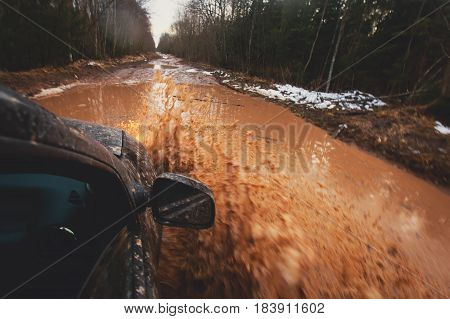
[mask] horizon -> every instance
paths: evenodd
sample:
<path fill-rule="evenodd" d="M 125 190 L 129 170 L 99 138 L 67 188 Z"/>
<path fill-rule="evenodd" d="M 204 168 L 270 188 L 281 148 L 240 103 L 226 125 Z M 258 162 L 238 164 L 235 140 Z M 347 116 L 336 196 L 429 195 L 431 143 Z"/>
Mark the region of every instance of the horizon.
<path fill-rule="evenodd" d="M 171 25 L 175 22 L 177 14 L 182 5 L 186 3 L 189 0 L 153 0 L 148 2 L 147 7 L 150 14 L 151 23 L 152 27 L 152 34 L 156 47 L 158 46 L 160 37 L 164 33 L 170 33 Z"/>

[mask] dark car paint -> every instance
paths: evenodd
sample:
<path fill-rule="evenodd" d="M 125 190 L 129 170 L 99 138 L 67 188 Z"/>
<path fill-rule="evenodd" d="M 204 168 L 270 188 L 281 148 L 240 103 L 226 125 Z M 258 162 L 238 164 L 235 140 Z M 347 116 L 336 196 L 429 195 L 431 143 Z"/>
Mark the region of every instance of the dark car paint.
<path fill-rule="evenodd" d="M 66 174 L 89 174 L 86 169 L 111 175 L 120 182 L 129 202 L 128 209 L 132 210 L 149 199 L 156 173 L 144 147 L 122 131 L 98 125 L 60 118 L 14 92 L 0 86 L 0 160 L 2 166 L 14 165 L 16 159 L 31 159 L 27 166 L 39 162 L 52 164 L 52 170 L 57 170 L 60 162 L 70 163 L 72 170 Z M 150 209 L 146 208 L 145 213 L 137 214 L 129 221 L 127 227 L 118 234 L 109 247 L 101 256 L 84 287 L 81 297 L 108 297 L 107 291 L 113 288 L 123 290 L 113 295 L 128 297 L 157 297 L 155 278 L 156 268 L 161 237 L 161 227 L 154 222 Z M 123 246 L 124 237 L 129 251 L 120 253 L 129 255 L 121 267 L 115 268 L 110 264 L 115 261 L 108 258 L 110 252 Z M 128 278 L 122 287 L 109 287 L 100 276 L 108 271 L 116 276 L 122 275 Z"/>

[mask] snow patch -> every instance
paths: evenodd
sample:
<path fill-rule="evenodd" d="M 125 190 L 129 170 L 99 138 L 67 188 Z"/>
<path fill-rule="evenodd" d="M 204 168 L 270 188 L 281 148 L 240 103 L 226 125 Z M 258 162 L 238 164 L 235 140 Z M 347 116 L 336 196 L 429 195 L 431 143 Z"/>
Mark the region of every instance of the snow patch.
<path fill-rule="evenodd" d="M 189 69 L 184 72 L 189 73 L 196 73 L 199 71 L 195 69 Z"/>
<path fill-rule="evenodd" d="M 141 83 L 140 81 L 136 80 L 126 80 L 122 82 L 124 85 L 135 85 Z"/>
<path fill-rule="evenodd" d="M 100 64 L 94 61 L 90 61 L 86 64 L 89 66 L 100 66 Z"/>
<path fill-rule="evenodd" d="M 353 110 L 372 111 L 376 108 L 382 107 L 387 104 L 370 94 L 362 92 L 357 90 L 339 93 L 330 93 L 308 90 L 288 84 L 273 84 L 269 88 L 261 87 L 261 85 L 254 84 L 240 83 L 236 81 L 232 82 L 232 78 L 230 74 L 219 70 L 215 72 L 222 78 L 222 83 L 228 83 L 232 87 L 264 96 L 271 99 L 294 103 L 294 104 L 316 109 L 332 109 L 336 108 L 344 110 Z"/>
<path fill-rule="evenodd" d="M 441 122 L 437 121 L 435 121 L 435 130 L 440 133 L 443 134 L 447 135 L 450 134 L 450 128 L 446 126 L 444 126 Z"/>
<path fill-rule="evenodd" d="M 67 90 L 76 86 L 81 85 L 81 83 L 71 83 L 73 84 L 64 85 L 57 87 L 45 89 L 43 89 L 38 93 L 33 96 L 33 98 L 40 98 L 49 96 L 54 95 L 60 94 Z"/>
<path fill-rule="evenodd" d="M 313 91 L 308 90 L 287 84 L 283 85 L 279 84 L 275 84 L 273 89 L 262 88 L 258 85 L 251 85 L 245 84 L 243 89 L 247 91 L 262 95 L 272 99 L 291 102 L 295 104 L 304 105 L 317 109 L 331 109 L 337 107 L 341 109 L 354 110 L 366 110 L 371 111 L 375 108 L 387 105 L 382 101 L 374 96 L 357 90 L 340 93 L 329 93 Z"/>

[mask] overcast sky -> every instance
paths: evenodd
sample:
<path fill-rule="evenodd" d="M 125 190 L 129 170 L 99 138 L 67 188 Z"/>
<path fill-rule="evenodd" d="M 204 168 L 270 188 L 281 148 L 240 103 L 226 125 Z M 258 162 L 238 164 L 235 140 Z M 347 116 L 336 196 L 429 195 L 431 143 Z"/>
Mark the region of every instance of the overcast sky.
<path fill-rule="evenodd" d="M 179 8 L 189 0 L 148 0 L 149 5 L 148 3 L 147 7 L 151 15 L 152 31 L 156 46 L 159 41 L 160 35 L 165 32 L 169 32 L 171 24 L 174 22 Z"/>

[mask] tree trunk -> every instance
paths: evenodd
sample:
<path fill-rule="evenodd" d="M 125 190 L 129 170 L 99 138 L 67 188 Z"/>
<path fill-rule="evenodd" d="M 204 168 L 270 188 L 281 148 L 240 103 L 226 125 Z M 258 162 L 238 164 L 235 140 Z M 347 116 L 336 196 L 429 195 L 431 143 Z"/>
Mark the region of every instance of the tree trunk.
<path fill-rule="evenodd" d="M 412 44 L 414 37 L 414 31 L 410 31 L 412 32 L 411 35 L 406 52 L 405 54 L 403 66 L 402 73 L 404 73 L 406 68 L 407 62 L 411 49 Z M 419 20 L 422 15 L 423 10 L 426 2 L 428 0 L 423 0 L 419 9 L 419 10 L 416 21 Z"/>
<path fill-rule="evenodd" d="M 309 65 L 313 55 L 316 43 L 318 39 L 320 31 L 322 26 L 325 13 L 327 8 L 328 2 L 328 0 L 325 0 L 325 1 L 319 25 L 310 51 L 309 56 L 304 68 L 302 78 L 303 78 Z"/>
<path fill-rule="evenodd" d="M 344 31 L 346 20 L 346 12 L 344 12 L 340 26 L 339 32 L 331 62 L 326 85 L 326 92 L 328 92 L 331 84 L 332 76 L 335 63 L 340 44 Z"/>
<path fill-rule="evenodd" d="M 116 51 L 116 36 L 117 28 L 116 24 L 117 16 L 117 5 L 116 1 L 114 1 L 113 18 L 113 46 L 112 55 L 114 58 Z"/>
<path fill-rule="evenodd" d="M 447 126 L 450 126 L 450 106 L 449 108 L 450 100 L 450 58 L 447 57 L 447 64 L 444 73 L 441 86 L 441 92 L 440 97 L 428 106 L 425 113 L 432 116 L 437 120 L 438 120 Z"/>
<path fill-rule="evenodd" d="M 450 60 L 448 57 L 447 59 L 447 64 L 446 68 L 442 82 L 441 96 L 448 99 L 449 97 L 450 99 Z"/>
<path fill-rule="evenodd" d="M 251 50 L 253 34 L 254 30 L 254 26 L 256 17 L 256 11 L 254 8 L 252 19 L 250 34 L 249 38 L 248 49 L 248 56 L 247 73 L 248 73 L 250 69 L 251 59 Z M 255 3 L 256 0 L 253 2 Z"/>
<path fill-rule="evenodd" d="M 337 22 L 336 25 L 335 30 L 334 30 L 332 39 L 330 43 L 330 47 L 328 48 L 326 57 L 321 69 L 321 70 L 318 83 L 322 83 L 328 62 L 332 49 L 332 48 L 335 43 L 336 38 L 339 30 L 339 25 Z"/>
<path fill-rule="evenodd" d="M 109 18 L 109 9 L 108 7 L 106 14 L 105 34 L 104 38 L 103 51 L 103 55 L 106 56 L 107 54 L 107 40 L 108 36 Z"/>

